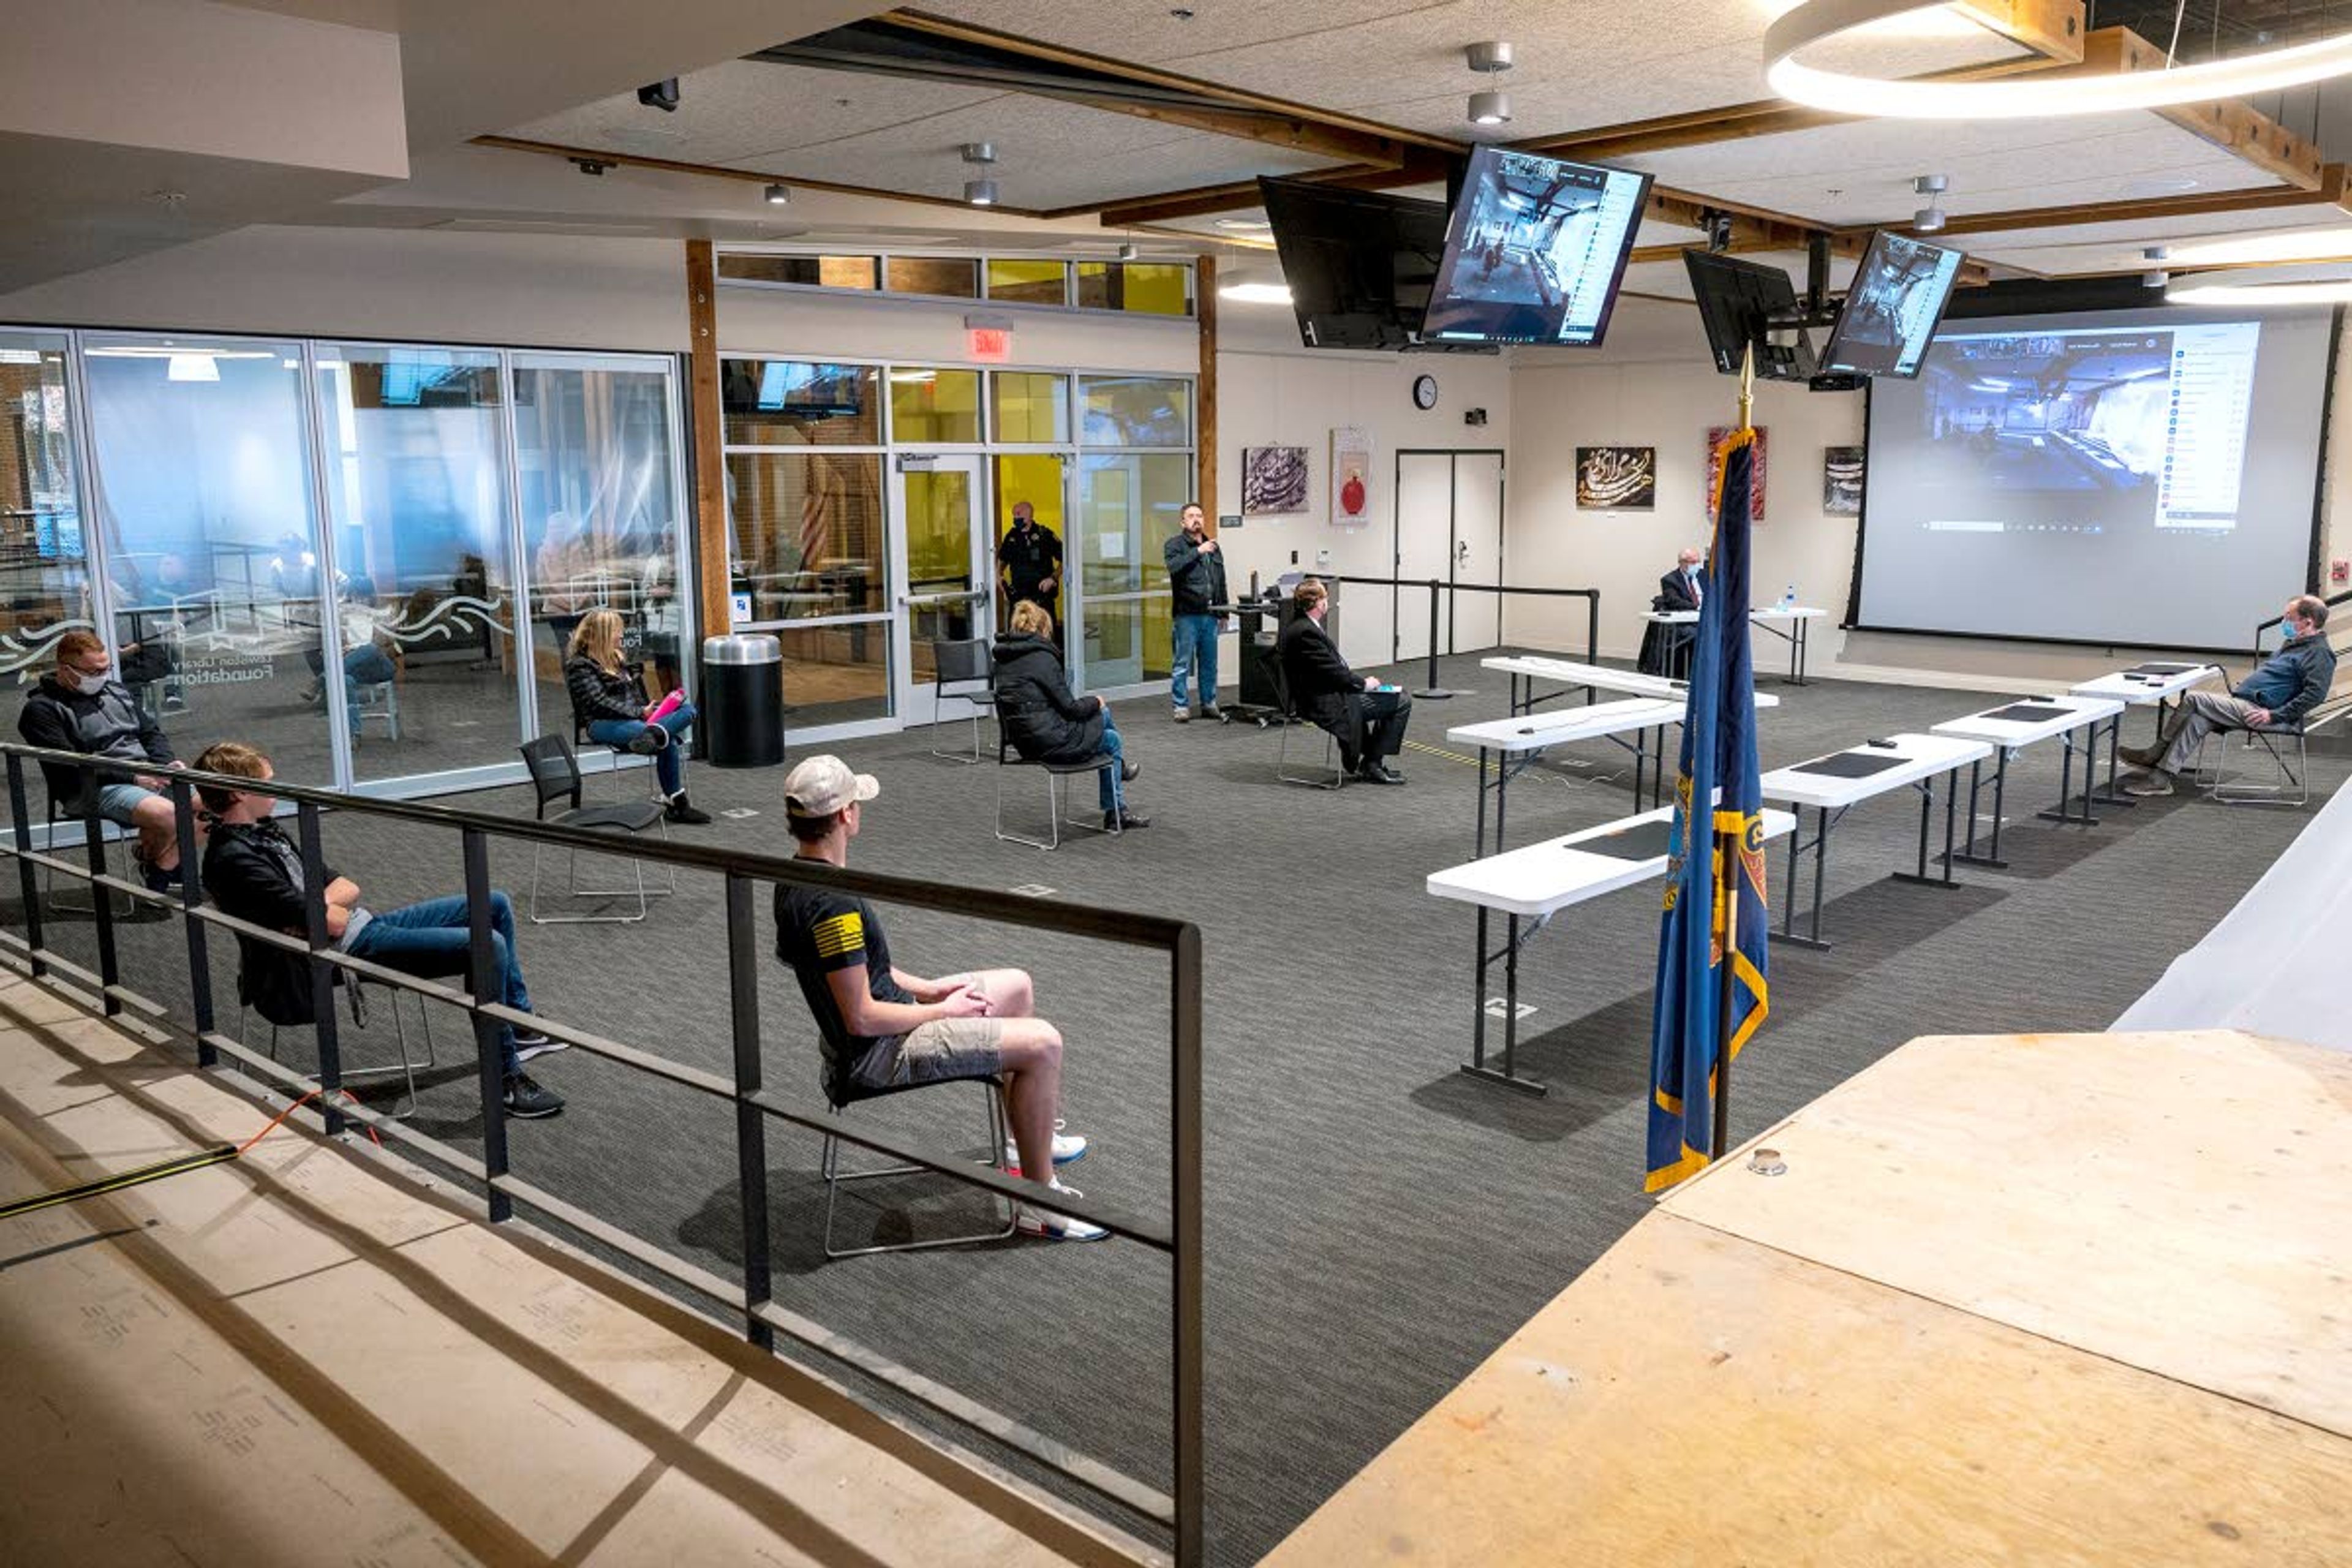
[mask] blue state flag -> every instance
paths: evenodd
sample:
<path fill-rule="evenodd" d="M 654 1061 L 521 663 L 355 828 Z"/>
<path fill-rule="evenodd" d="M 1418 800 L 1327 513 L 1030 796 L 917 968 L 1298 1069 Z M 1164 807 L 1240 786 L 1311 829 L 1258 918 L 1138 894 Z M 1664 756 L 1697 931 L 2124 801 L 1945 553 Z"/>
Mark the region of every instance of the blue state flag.
<path fill-rule="evenodd" d="M 1645 1189 L 1658 1192 L 1703 1168 L 1714 1155 L 1712 1131 L 1720 1062 L 1733 1060 L 1767 1016 L 1769 916 L 1748 630 L 1750 517 L 1757 433 L 1745 427 L 1727 438 L 1720 464 L 1713 536 L 1691 658 L 1655 985 Z"/>

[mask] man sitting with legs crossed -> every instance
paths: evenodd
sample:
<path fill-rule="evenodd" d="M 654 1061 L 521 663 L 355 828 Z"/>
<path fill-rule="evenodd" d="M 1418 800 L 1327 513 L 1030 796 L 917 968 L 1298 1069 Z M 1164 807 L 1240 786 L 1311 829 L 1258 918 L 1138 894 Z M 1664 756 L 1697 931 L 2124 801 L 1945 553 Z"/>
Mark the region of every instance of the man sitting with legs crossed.
<path fill-rule="evenodd" d="M 779 957 L 793 969 L 823 1037 L 828 1092 L 838 1103 L 856 1099 L 858 1090 L 990 1076 L 1001 1082 L 1013 1139 L 1013 1171 L 1074 1198 L 1084 1194 L 1061 1184 L 1054 1168 L 1084 1157 L 1087 1139 L 1056 1131 L 1063 1047 L 1057 1029 L 1032 1015 L 1034 990 L 1030 975 L 1017 969 L 989 969 L 928 980 L 895 967 L 878 918 L 864 899 L 825 887 L 780 883 L 775 897 Z M 789 827 L 797 842 L 796 858 L 840 868 L 862 824 L 862 806 L 878 795 L 878 783 L 828 754 L 798 763 L 785 780 Z M 1096 1240 L 1109 1234 L 1097 1226 L 1024 1203 L 1016 1218 L 1023 1233 L 1056 1240 Z"/>
<path fill-rule="evenodd" d="M 2189 766 L 2207 735 L 2217 731 L 2294 726 L 2327 698 L 2336 660 L 2323 631 L 2329 609 L 2321 598 L 2305 595 L 2288 601 L 2281 621 L 2284 643 L 2229 695 L 2200 690 L 2188 692 L 2165 722 L 2154 747 L 2120 749 L 2119 758 L 2144 771 L 2123 781 L 2124 793 L 2141 798 L 2171 795 L 2176 775 Z"/>

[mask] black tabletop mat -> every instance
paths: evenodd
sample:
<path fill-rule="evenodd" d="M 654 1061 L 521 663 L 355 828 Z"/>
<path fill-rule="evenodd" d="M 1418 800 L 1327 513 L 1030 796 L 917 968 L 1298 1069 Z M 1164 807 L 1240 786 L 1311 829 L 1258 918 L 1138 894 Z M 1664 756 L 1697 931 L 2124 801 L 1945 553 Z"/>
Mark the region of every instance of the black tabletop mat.
<path fill-rule="evenodd" d="M 1672 823 L 1668 818 L 1633 825 L 1612 833 L 1582 840 L 1568 847 L 1629 861 L 1641 861 L 1668 854 Z"/>
<path fill-rule="evenodd" d="M 2188 672 L 2201 667 L 2194 664 L 2154 662 L 2137 665 L 2124 672 L 2129 674 L 2164 676 L 2171 676 Z"/>
<path fill-rule="evenodd" d="M 1875 754 L 1853 752 L 1845 752 L 1795 765 L 1789 771 L 1822 774 L 1845 778 L 1864 778 L 1897 766 L 1910 760 L 1898 754 Z"/>
<path fill-rule="evenodd" d="M 2023 723 L 2036 723 L 2065 716 L 2076 710 L 2067 707 L 2045 703 L 2020 702 L 1977 716 L 1986 719 Z"/>

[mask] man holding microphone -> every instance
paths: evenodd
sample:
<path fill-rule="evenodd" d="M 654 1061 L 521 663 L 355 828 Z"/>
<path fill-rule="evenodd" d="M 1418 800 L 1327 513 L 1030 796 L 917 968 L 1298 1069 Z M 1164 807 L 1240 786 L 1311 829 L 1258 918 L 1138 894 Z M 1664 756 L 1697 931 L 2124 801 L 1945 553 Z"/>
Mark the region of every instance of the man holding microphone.
<path fill-rule="evenodd" d="M 1164 555 L 1172 595 L 1171 697 L 1174 720 L 1181 724 L 1193 716 L 1187 707 L 1188 675 L 1198 671 L 1201 718 L 1213 720 L 1223 718 L 1216 700 L 1218 645 L 1221 618 L 1210 607 L 1229 602 L 1223 564 L 1217 540 L 1206 533 L 1204 510 L 1198 502 L 1188 502 L 1181 510 L 1181 531 L 1165 542 Z"/>

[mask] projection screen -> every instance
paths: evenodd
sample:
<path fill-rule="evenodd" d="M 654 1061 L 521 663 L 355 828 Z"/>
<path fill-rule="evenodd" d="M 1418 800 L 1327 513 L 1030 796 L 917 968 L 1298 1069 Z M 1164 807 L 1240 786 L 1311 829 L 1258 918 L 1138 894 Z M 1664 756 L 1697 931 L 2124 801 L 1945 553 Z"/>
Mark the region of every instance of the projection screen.
<path fill-rule="evenodd" d="M 2235 648 L 2307 582 L 2331 350 L 2330 310 L 2151 310 L 1947 321 L 1916 380 L 1872 383 L 1857 623 L 1865 627 L 2198 648 Z"/>

